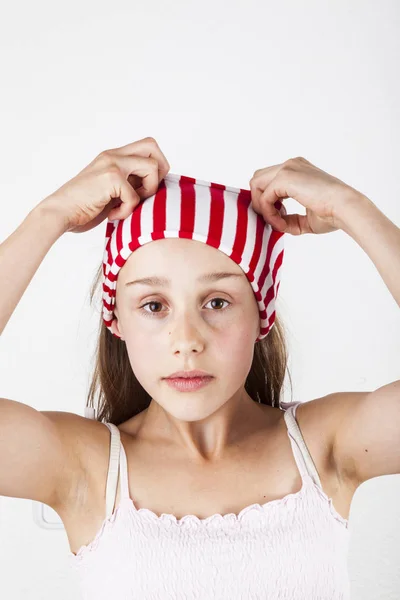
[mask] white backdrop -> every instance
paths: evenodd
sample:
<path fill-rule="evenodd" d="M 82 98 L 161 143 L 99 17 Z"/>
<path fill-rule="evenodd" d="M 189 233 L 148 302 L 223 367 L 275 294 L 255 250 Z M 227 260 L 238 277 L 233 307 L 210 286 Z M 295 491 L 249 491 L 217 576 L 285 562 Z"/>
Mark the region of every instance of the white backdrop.
<path fill-rule="evenodd" d="M 400 6 L 396 0 L 267 1 L 137 2 L 25 2 L 3 6 L 0 24 L 1 108 L 0 241 L 9 236 L 37 203 L 74 176 L 102 150 L 124 145 L 147 136 L 154 136 L 171 165 L 171 172 L 247 189 L 254 170 L 300 155 L 364 193 L 395 223 L 400 226 L 400 88 L 399 84 Z M 288 330 L 293 397 L 287 380 L 284 400 L 307 401 L 332 392 L 371 390 L 400 378 L 400 311 L 370 259 L 348 235 L 341 231 L 325 235 L 287 236 L 278 308 Z M 59 410 L 84 414 L 98 314 L 89 307 L 89 287 L 102 258 L 106 222 L 86 234 L 64 234 L 46 256 L 1 337 L 0 395 L 45 410 Z M 64 530 L 41 529 L 32 518 L 32 501 L 0 497 L 0 596 L 12 600 L 68 600 L 79 597 L 67 563 L 68 541 Z M 357 490 L 350 513 L 351 541 L 349 566 L 353 599 L 369 600 L 399 598 L 400 475 L 371 479 Z M 285 200 L 288 212 L 306 212 L 295 200 Z"/>

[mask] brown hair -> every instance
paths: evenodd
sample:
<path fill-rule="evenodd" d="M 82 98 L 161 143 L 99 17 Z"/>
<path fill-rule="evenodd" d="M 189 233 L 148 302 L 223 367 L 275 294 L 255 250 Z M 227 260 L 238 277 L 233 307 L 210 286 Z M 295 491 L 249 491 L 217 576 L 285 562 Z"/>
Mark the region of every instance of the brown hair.
<path fill-rule="evenodd" d="M 106 326 L 100 309 L 99 335 L 95 353 L 95 366 L 87 399 L 87 406 L 94 407 L 95 397 L 97 392 L 96 421 L 111 422 L 117 426 L 138 414 L 149 406 L 151 397 L 137 380 L 131 367 L 125 343 L 111 333 Z M 280 397 L 288 362 L 288 353 L 283 325 L 276 314 L 273 327 L 265 338 L 255 343 L 254 355 L 251 368 L 245 382 L 245 388 L 247 392 L 254 401 L 275 407 L 279 407 Z M 90 291 L 90 304 L 97 290 L 102 293 L 102 265 L 100 265 Z M 291 381 L 290 373 L 288 369 L 289 377 Z"/>

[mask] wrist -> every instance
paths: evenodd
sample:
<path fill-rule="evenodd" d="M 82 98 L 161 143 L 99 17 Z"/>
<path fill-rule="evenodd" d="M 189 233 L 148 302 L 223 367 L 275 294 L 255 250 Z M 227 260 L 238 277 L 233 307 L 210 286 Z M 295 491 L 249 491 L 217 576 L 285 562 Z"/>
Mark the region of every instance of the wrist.
<path fill-rule="evenodd" d="M 46 228 L 52 229 L 57 237 L 60 237 L 68 231 L 68 224 L 67 220 L 60 210 L 56 200 L 52 196 L 48 196 L 37 205 L 31 212 L 32 216 L 41 220 Z"/>
<path fill-rule="evenodd" d="M 378 210 L 375 204 L 366 196 L 360 192 L 349 187 L 349 193 L 343 195 L 342 200 L 335 205 L 334 216 L 334 220 L 337 228 L 342 230 L 351 235 L 352 228 L 361 214 L 370 211 Z"/>

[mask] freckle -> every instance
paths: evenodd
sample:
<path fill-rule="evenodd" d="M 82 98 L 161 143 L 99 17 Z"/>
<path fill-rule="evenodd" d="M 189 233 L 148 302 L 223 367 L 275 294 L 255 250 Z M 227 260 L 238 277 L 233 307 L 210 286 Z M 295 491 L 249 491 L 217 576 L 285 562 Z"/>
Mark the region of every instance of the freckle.
<path fill-rule="evenodd" d="M 368 449 L 365 449 L 365 452 L 368 452 Z"/>

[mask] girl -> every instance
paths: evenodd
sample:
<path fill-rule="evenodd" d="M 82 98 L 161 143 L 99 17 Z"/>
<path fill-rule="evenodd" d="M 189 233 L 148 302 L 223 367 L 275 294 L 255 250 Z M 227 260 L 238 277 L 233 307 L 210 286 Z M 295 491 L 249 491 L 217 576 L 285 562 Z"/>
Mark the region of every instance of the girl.
<path fill-rule="evenodd" d="M 80 575 L 84 599 L 173 598 L 225 599 L 258 598 L 349 598 L 347 563 L 349 509 L 354 492 L 361 483 L 373 477 L 400 472 L 400 381 L 369 392 L 337 392 L 304 403 L 280 401 L 287 362 L 285 340 L 275 307 L 283 261 L 283 234 L 327 233 L 343 229 L 361 246 L 374 262 L 396 302 L 400 305 L 400 231 L 367 197 L 300 157 L 255 172 L 248 191 L 169 174 L 169 164 L 153 138 L 146 138 L 123 147 L 103 152 L 73 179 L 37 205 L 20 226 L 0 247 L 0 277 L 4 284 L 0 307 L 0 332 L 4 327 L 45 255 L 62 233 L 88 231 L 108 218 L 104 256 L 96 283 L 101 279 L 102 309 L 96 366 L 89 397 L 91 403 L 98 389 L 100 393 L 98 416 L 89 405 L 86 418 L 71 413 L 36 410 L 20 402 L 0 399 L 0 494 L 45 502 L 60 514 L 69 538 L 71 563 Z M 292 197 L 306 208 L 306 215 L 287 215 L 281 200 Z"/>

